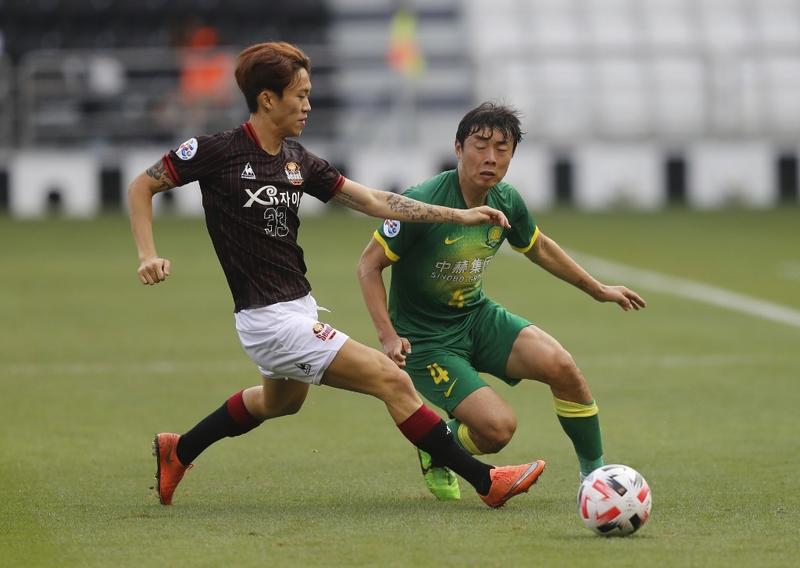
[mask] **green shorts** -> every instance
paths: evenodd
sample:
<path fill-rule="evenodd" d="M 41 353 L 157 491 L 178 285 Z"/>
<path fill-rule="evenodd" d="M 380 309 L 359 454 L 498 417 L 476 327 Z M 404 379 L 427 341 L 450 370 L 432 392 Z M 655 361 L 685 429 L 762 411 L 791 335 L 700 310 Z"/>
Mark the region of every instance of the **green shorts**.
<path fill-rule="evenodd" d="M 419 342 L 423 346 L 418 351 L 413 338 L 409 338 L 412 344 L 412 351 L 407 357 L 405 370 L 409 373 L 417 390 L 429 401 L 449 413 L 472 392 L 487 385 L 478 373 L 486 372 L 513 386 L 521 381 L 507 377 L 505 371 L 513 345 L 521 330 L 530 325 L 529 321 L 512 313 L 493 301 L 488 301 L 468 317 L 468 325 L 459 327 L 468 331 L 455 336 L 449 335 L 445 329 L 436 345 L 429 341 Z"/>

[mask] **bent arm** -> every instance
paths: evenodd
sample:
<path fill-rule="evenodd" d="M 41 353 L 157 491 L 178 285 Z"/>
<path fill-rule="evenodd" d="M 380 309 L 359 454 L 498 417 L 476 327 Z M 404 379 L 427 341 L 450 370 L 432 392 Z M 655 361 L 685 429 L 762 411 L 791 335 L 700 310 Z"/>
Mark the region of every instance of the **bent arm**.
<path fill-rule="evenodd" d="M 170 264 L 168 260 L 158 257 L 154 240 L 152 225 L 152 199 L 155 194 L 173 188 L 174 184 L 165 171 L 163 161 L 158 162 L 136 177 L 129 185 L 127 195 L 131 227 L 140 263 L 138 274 L 143 284 L 155 284 L 162 281 L 170 274 Z"/>
<path fill-rule="evenodd" d="M 407 339 L 399 337 L 391 321 L 387 306 L 387 295 L 382 276 L 383 270 L 393 263 L 387 257 L 381 246 L 373 237 L 363 252 L 358 264 L 357 272 L 363 298 L 385 352 L 391 359 L 400 366 L 405 366 L 405 353 L 410 352 L 411 348 Z"/>
<path fill-rule="evenodd" d="M 624 310 L 646 308 L 646 302 L 636 293 L 623 286 L 607 286 L 594 278 L 573 259 L 552 239 L 541 233 L 535 243 L 525 255 L 533 262 L 557 277 L 569 283 L 583 291 L 596 300 L 602 302 L 615 302 Z"/>
<path fill-rule="evenodd" d="M 396 194 L 371 188 L 345 178 L 344 184 L 334 198 L 338 202 L 352 209 L 377 218 L 388 218 L 408 222 L 454 223 L 466 225 L 493 224 L 510 227 L 506 216 L 501 212 L 486 205 L 469 209 L 456 209 L 425 203 Z"/>

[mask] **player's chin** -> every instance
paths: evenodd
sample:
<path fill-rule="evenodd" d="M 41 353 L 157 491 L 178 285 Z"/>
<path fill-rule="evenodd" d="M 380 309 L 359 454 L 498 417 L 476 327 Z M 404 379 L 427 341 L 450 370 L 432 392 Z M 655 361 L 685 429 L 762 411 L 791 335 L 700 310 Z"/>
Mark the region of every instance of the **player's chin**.
<path fill-rule="evenodd" d="M 476 180 L 476 184 L 480 187 L 486 189 L 493 187 L 498 181 L 496 177 L 491 177 L 481 175 L 483 176 L 479 176 Z"/>

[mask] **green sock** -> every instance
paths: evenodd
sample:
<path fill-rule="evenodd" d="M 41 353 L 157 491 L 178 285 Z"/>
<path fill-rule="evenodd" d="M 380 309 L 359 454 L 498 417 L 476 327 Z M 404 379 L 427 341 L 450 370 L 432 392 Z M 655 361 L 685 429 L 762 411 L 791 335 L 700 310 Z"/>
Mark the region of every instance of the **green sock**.
<path fill-rule="evenodd" d="M 595 469 L 604 465 L 602 439 L 600 430 L 597 406 L 593 400 L 590 404 L 583 404 L 562 400 L 554 397 L 555 409 L 561 426 L 572 442 L 577 455 L 581 474 L 585 476 Z"/>

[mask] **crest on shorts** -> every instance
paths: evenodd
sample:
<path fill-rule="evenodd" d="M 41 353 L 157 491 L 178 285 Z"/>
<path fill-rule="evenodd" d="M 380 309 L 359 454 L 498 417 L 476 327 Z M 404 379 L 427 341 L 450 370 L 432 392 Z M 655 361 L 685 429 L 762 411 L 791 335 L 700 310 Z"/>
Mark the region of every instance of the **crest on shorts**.
<path fill-rule="evenodd" d="M 336 334 L 336 330 L 328 324 L 324 324 L 320 322 L 318 322 L 313 325 L 312 332 L 319 340 L 326 341 L 333 338 Z"/>
<path fill-rule="evenodd" d="M 500 226 L 492 226 L 488 229 L 486 243 L 486 247 L 494 248 L 501 240 L 503 231 Z"/>
<path fill-rule="evenodd" d="M 312 370 L 312 366 L 310 364 L 306 363 L 295 363 L 295 366 L 299 369 L 307 376 L 311 375 Z"/>
<path fill-rule="evenodd" d="M 192 159 L 195 155 L 197 151 L 198 147 L 198 143 L 197 139 L 193 137 L 183 142 L 175 152 L 179 159 L 186 161 Z"/>
<path fill-rule="evenodd" d="M 285 173 L 290 183 L 294 185 L 302 185 L 303 181 L 303 178 L 298 164 L 292 161 L 285 164 Z"/>
<path fill-rule="evenodd" d="M 400 222 L 396 220 L 386 219 L 383 224 L 384 234 L 388 237 L 395 237 L 400 231 Z"/>

